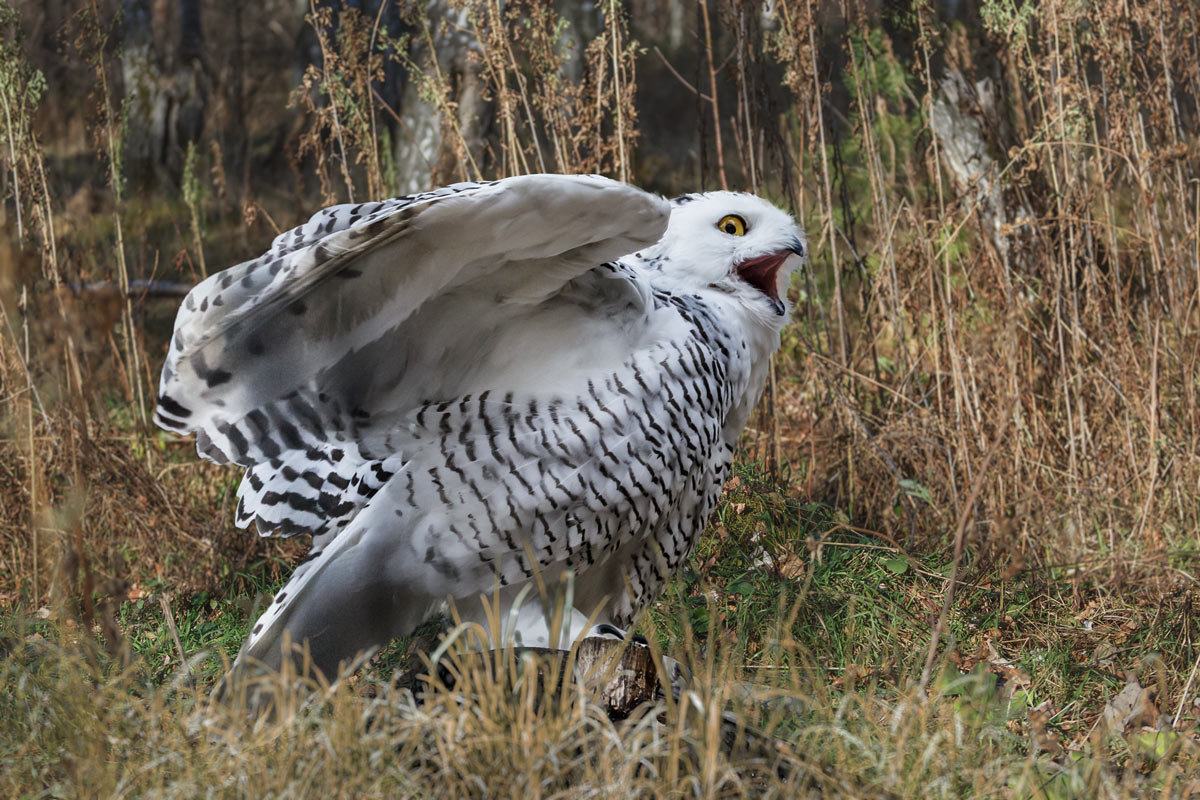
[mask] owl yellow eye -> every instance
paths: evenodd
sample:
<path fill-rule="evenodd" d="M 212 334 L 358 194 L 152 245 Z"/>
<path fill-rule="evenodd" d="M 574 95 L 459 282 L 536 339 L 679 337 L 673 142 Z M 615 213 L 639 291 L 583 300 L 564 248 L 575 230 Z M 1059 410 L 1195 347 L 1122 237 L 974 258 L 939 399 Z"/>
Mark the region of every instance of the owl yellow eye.
<path fill-rule="evenodd" d="M 746 232 L 746 222 L 742 217 L 735 215 L 727 215 L 720 220 L 717 227 L 724 232 L 730 235 L 737 236 L 744 236 Z"/>

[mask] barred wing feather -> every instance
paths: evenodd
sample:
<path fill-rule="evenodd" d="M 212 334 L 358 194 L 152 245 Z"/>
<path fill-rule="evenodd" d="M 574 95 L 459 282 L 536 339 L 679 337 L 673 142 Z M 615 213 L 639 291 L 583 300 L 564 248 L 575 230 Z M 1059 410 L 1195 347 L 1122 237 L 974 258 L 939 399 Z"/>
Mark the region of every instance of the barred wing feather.
<path fill-rule="evenodd" d="M 524 307 L 538 304 L 592 267 L 657 241 L 670 213 L 665 201 L 635 188 L 596 176 L 537 175 L 480 184 L 459 184 L 434 192 L 376 203 L 328 208 L 297 229 L 278 236 L 268 254 L 209 277 L 185 298 L 162 376 L 155 422 L 176 432 L 196 432 L 200 454 L 222 463 L 231 460 L 249 469 L 240 491 L 238 523 L 256 521 L 261 532 L 320 532 L 346 524 L 363 499 L 391 475 L 390 452 L 372 452 L 364 445 L 371 428 L 428 400 L 456 396 L 465 368 L 446 369 L 447 354 L 457 353 L 469 364 L 497 326 Z"/>

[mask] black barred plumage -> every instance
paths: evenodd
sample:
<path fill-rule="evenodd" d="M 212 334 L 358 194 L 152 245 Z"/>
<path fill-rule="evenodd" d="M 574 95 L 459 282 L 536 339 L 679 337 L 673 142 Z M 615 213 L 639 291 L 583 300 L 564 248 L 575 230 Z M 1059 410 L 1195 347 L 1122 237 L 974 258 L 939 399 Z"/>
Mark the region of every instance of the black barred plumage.
<path fill-rule="evenodd" d="M 514 604 L 537 570 L 554 584 L 566 569 L 575 575 L 567 633 L 583 631 L 588 618 L 627 626 L 691 553 L 728 477 L 735 444 L 761 389 L 786 314 L 783 289 L 804 245 L 791 217 L 753 196 L 727 193 L 690 194 L 671 202 L 596 176 L 540 176 L 455 186 L 413 197 L 330 208 L 279 238 L 263 257 L 210 277 L 184 300 L 164 370 L 156 419 L 166 429 L 195 432 L 203 456 L 243 466 L 236 522 L 276 535 L 313 534 L 313 551 L 254 627 L 244 656 L 278 666 L 284 639 L 308 643 L 316 667 L 328 673 L 359 651 L 412 631 L 441 601 L 454 599 L 464 619 L 487 620 L 477 598 L 498 587 L 502 604 Z M 555 639 L 537 602 L 502 614 L 527 645 Z M 733 237 L 715 225 L 729 213 L 744 219 L 745 236 Z"/>

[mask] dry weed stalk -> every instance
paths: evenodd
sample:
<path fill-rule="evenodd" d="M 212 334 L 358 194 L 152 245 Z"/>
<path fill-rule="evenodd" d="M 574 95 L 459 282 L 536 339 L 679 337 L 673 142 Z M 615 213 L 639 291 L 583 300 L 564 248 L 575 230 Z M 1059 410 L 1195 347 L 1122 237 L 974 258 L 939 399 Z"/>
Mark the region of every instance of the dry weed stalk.
<path fill-rule="evenodd" d="M 833 267 L 833 321 L 815 323 L 837 339 L 835 363 L 802 380 L 805 397 L 842 396 L 846 402 L 822 422 L 826 470 L 841 473 L 839 499 L 885 526 L 898 502 L 927 519 L 953 520 L 1010 403 L 1015 431 L 985 478 L 981 511 L 970 535 L 984 566 L 1008 549 L 1039 562 L 1076 562 L 1106 574 L 1153 574 L 1200 521 L 1193 498 L 1198 483 L 1196 389 L 1187 376 L 1198 355 L 1195 186 L 1197 54 L 1194 7 L 1166 3 L 1180 25 L 1161 25 L 1161 9 L 1057 2 L 1020 6 L 998 1 L 984 3 L 985 42 L 947 31 L 928 6 L 917 4 L 910 29 L 918 72 L 904 73 L 889 39 L 861 3 L 848 3 L 842 37 L 854 115 L 850 129 L 828 117 L 815 56 L 822 33 L 815 3 L 779 2 L 774 47 L 795 100 L 791 121 L 816 153 L 814 255 Z M 946 148 L 963 147 L 966 123 L 942 128 L 931 122 L 946 97 L 985 134 L 985 148 L 998 156 L 991 171 L 965 175 Z M 924 160 L 904 174 L 898 132 L 913 119 L 923 125 Z M 836 196 L 860 179 L 867 193 L 856 216 Z M 1015 519 L 1015 541 L 997 534 L 1023 508 L 1040 508 L 1038 518 Z M 1000 52 L 1002 69 L 972 56 L 984 44 Z M 914 501 L 910 481 L 935 490 L 932 505 Z M 850 169 L 838 166 L 845 147 L 859 154 Z M 1008 217 L 989 227 L 994 197 Z M 860 303 L 848 296 L 852 286 L 862 290 Z M 848 379 L 844 396 L 832 387 Z"/>
<path fill-rule="evenodd" d="M 122 136 L 123 123 L 114 105 L 114 96 L 109 83 L 109 65 L 107 58 L 111 31 L 107 29 L 96 0 L 90 0 L 88 5 L 76 13 L 77 28 L 74 43 L 75 49 L 91 67 L 95 78 L 94 99 L 99 115 L 93 132 L 108 172 L 108 184 L 114 199 L 112 218 L 115 238 L 114 251 L 118 284 L 126 296 L 121 322 L 123 352 L 120 372 L 127 388 L 129 401 L 135 408 L 142 427 L 148 425 L 146 396 L 143 379 L 143 358 L 129 293 L 130 280 L 122 215 L 124 189 Z"/>
<path fill-rule="evenodd" d="M 301 137 L 295 156 L 297 160 L 311 154 L 315 159 L 314 167 L 320 182 L 323 203 L 336 202 L 325 144 L 326 136 L 335 144 L 338 168 L 349 202 L 355 202 L 355 178 L 351 171 L 355 167 L 364 166 L 368 198 L 381 198 L 387 195 L 376 122 L 376 99 L 371 86 L 384 78 L 385 55 L 377 45 L 380 18 L 371 21 L 357 8 L 343 5 L 340 9 L 311 0 L 306 21 L 316 34 L 322 63 L 308 65 L 299 84 L 292 94 L 291 103 L 301 107 L 308 121 L 307 130 Z"/>
<path fill-rule="evenodd" d="M 491 0 L 463 4 L 469 28 L 479 45 L 478 54 L 487 86 L 486 95 L 497 107 L 502 129 L 497 156 L 501 175 L 547 170 L 565 173 L 606 173 L 628 180 L 632 147 L 637 138 L 635 56 L 637 44 L 629 39 L 626 17 L 615 2 L 601 6 L 602 24 L 595 38 L 584 42 L 549 3 L 533 0 L 501 4 Z"/>

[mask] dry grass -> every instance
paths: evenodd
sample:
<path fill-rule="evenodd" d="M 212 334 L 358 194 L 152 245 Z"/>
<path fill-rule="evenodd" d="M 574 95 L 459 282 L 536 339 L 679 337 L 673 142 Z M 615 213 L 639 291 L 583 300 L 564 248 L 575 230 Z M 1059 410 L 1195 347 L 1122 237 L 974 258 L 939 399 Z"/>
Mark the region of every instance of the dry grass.
<path fill-rule="evenodd" d="M 669 33 L 673 4 L 608 4 L 592 19 L 543 2 L 472 0 L 432 15 L 413 3 L 359 12 L 313 3 L 307 22 L 273 1 L 251 10 L 235 34 L 208 23 L 209 125 L 188 148 L 168 137 L 168 166 L 127 162 L 146 124 L 130 114 L 117 29 L 107 3 L 81 0 L 58 19 L 39 4 L 0 2 L 0 198 L 0 606 L 11 614 L 3 670 L 5 793 L 301 793 L 424 793 L 430 784 L 498 794 L 719 794 L 823 792 L 856 795 L 1184 796 L 1195 761 L 1196 560 L 1200 553 L 1200 174 L 1200 21 L 1191 3 L 1130 4 L 985 0 L 950 20 L 923 1 L 902 7 L 779 0 L 766 20 L 758 3 L 722 0 L 683 9 L 681 38 Z M 187 281 L 249 255 L 320 204 L 394 193 L 418 178 L 430 183 L 540 171 L 599 171 L 667 192 L 722 186 L 759 192 L 793 208 L 811 235 L 813 268 L 792 289 L 799 308 L 740 458 L 743 466 L 693 564 L 646 623 L 682 661 L 710 659 L 696 705 L 658 710 L 617 730 L 583 694 L 552 700 L 510 682 L 440 693 L 416 708 L 377 670 L 272 725 L 248 723 L 203 699 L 215 662 L 188 688 L 161 615 L 137 598 L 169 589 L 187 654 L 235 646 L 257 593 L 271 590 L 301 550 L 231 531 L 232 473 L 196 461 L 189 446 L 148 429 L 145 421 L 174 306 L 126 288 L 138 277 Z M 781 752 L 719 755 L 712 723 L 743 675 L 772 676 L 788 701 L 744 707 L 741 713 L 787 740 Z M 1158 724 L 1180 732 L 1158 740 L 1140 725 L 1103 735 L 1097 723 L 1129 669 L 1154 690 Z M 269 43 L 306 25 L 319 61 L 298 70 Z M 113 291 L 77 293 L 85 280 L 111 280 Z"/>
<path fill-rule="evenodd" d="M 801 396 L 831 398 L 825 418 L 813 423 L 832 451 L 821 458 L 838 504 L 851 504 L 871 523 L 891 528 L 900 480 L 916 480 L 930 490 L 931 503 L 902 503 L 909 541 L 926 532 L 950 533 L 975 482 L 981 481 L 968 535 L 984 562 L 1013 558 L 1028 566 L 1079 564 L 1079 578 L 1134 580 L 1164 571 L 1173 555 L 1194 550 L 1200 465 L 1196 460 L 1197 236 L 1194 177 L 1195 119 L 1181 86 L 1196 84 L 1195 23 L 1183 6 L 1169 31 L 1146 9 L 1121 18 L 1108 6 L 1044 4 L 1039 7 L 984 3 L 985 41 L 998 56 L 980 61 L 964 29 L 938 29 L 926 10 L 913 12 L 915 79 L 865 19 L 848 25 L 846 55 L 854 90 L 851 140 L 821 145 L 824 132 L 807 129 L 820 112 L 797 113 L 798 134 L 819 163 L 818 177 L 842 170 L 841 198 L 834 198 L 824 179 L 811 194 L 817 212 L 813 233 L 845 282 L 831 312 L 801 328 L 799 354 L 809 358 Z M 983 172 L 965 177 L 946 165 L 962 129 L 939 130 L 935 104 L 949 102 L 941 69 L 967 77 L 952 120 L 984 123 Z M 781 6 L 790 87 L 807 109 L 813 104 L 810 16 L 784 2 Z M 912 151 L 898 137 L 912 124 L 923 125 Z M 1000 448 L 992 470 L 976 475 L 991 446 Z M 1001 195 L 994 208 L 986 184 Z"/>
<path fill-rule="evenodd" d="M 594 695 L 577 683 L 533 679 L 538 663 L 505 653 L 486 667 L 450 654 L 460 681 L 453 690 L 438 682 L 424 690 L 421 701 L 376 670 L 333 687 L 292 684 L 285 675 L 257 685 L 273 699 L 274 715 L 253 719 L 233 705 L 213 703 L 178 671 L 167 682 L 152 683 L 138 670 L 84 655 L 96 649 L 78 631 L 62 637 L 43 627 L 40 632 L 21 631 L 7 641 L 10 653 L 0 664 L 0 705 L 7 723 L 0 744 L 4 766 L 0 786 L 6 794 L 25 795 L 35 786 L 54 796 L 196 796 L 374 796 L 685 797 L 923 797 L 1002 796 L 1070 797 L 1191 796 L 1200 753 L 1195 741 L 1169 732 L 1121 737 L 1100 730 L 1081 748 L 1056 762 L 1049 757 L 1062 746 L 1044 724 L 1025 733 L 1018 728 L 1028 712 L 1019 700 L 999 698 L 986 674 L 949 679 L 927 698 L 881 691 L 872 685 L 832 688 L 800 653 L 790 649 L 791 678 L 743 689 L 740 665 L 722 660 L 694 663 L 698 677 L 681 700 L 641 706 L 629 720 L 611 722 Z"/>

